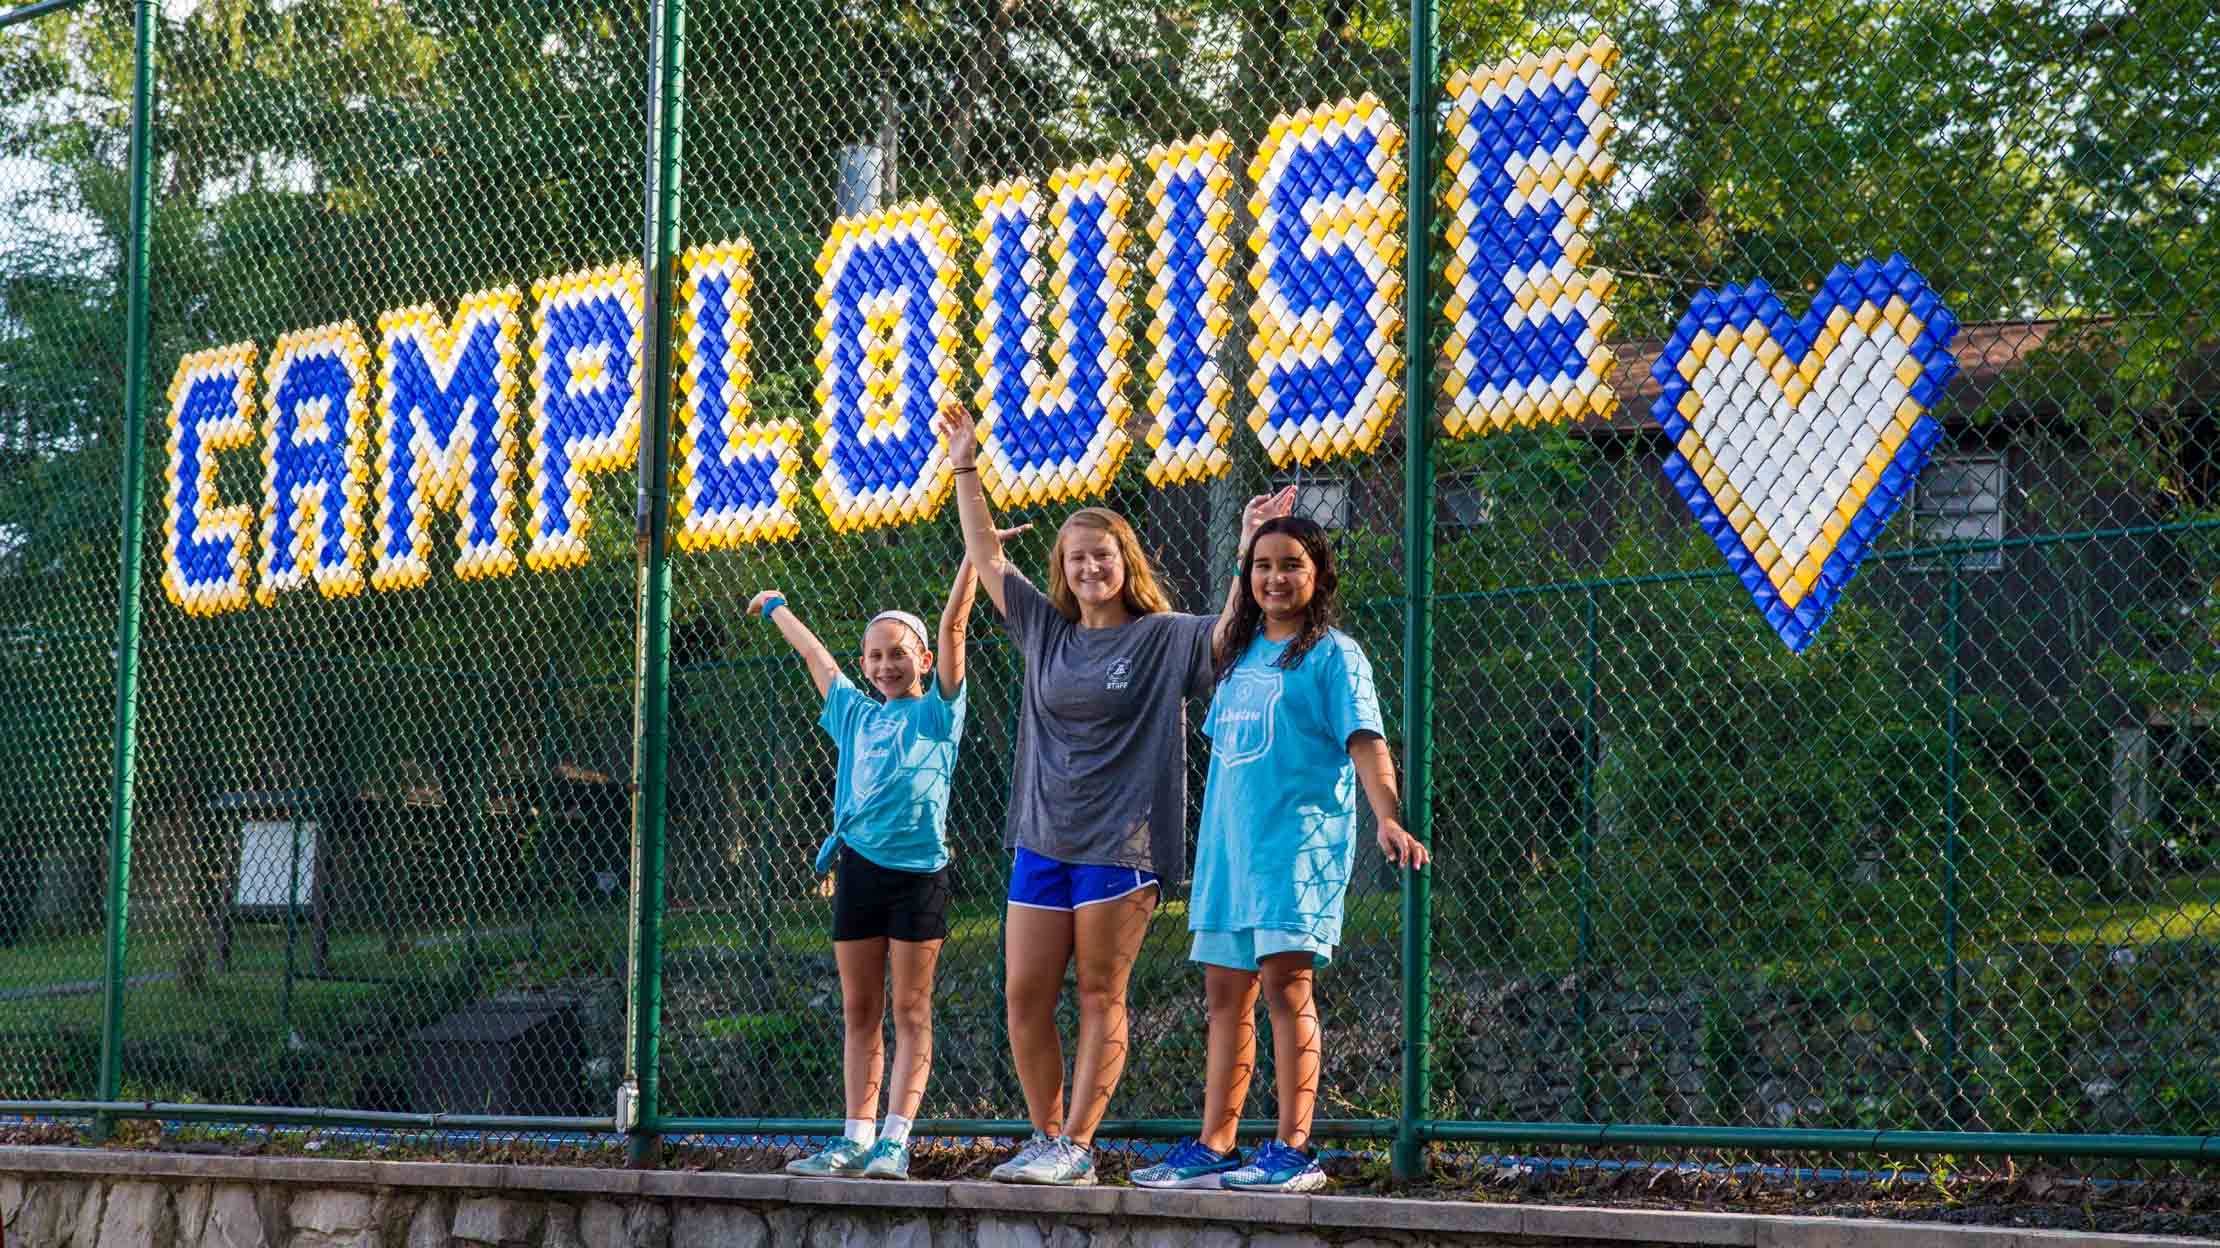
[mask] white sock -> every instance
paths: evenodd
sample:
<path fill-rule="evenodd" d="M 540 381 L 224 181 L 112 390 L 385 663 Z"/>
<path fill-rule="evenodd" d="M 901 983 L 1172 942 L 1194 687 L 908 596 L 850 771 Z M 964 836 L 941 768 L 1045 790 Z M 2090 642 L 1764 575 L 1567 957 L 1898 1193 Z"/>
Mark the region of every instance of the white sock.
<path fill-rule="evenodd" d="M 881 1138 L 897 1146 L 906 1146 L 913 1126 L 913 1119 L 890 1113 L 885 1118 L 880 1133 Z"/>
<path fill-rule="evenodd" d="M 873 1121 L 869 1117 L 860 1119 L 854 1118 L 846 1119 L 844 1133 L 847 1139 L 865 1148 L 872 1146 L 876 1140 L 876 1131 Z"/>

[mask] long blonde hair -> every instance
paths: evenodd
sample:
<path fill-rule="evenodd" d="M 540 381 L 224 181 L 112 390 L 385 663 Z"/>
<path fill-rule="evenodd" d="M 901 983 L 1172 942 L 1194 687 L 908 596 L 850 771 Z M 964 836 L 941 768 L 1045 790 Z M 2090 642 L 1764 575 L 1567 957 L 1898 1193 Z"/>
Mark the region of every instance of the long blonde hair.
<path fill-rule="evenodd" d="M 1101 507 L 1085 507 L 1071 514 L 1060 529 L 1049 556 L 1048 598 L 1059 612 L 1074 623 L 1080 618 L 1079 606 L 1067 580 L 1064 566 L 1065 536 L 1076 527 L 1108 533 L 1117 546 L 1125 570 L 1120 595 L 1121 605 L 1132 616 L 1171 611 L 1175 608 L 1153 574 L 1153 568 L 1131 524 L 1117 512 Z"/>

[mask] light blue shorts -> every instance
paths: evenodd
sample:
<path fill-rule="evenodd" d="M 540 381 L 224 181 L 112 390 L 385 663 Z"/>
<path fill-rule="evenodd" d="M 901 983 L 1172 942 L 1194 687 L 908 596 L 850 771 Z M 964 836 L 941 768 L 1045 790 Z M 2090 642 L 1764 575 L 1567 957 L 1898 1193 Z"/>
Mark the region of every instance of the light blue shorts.
<path fill-rule="evenodd" d="M 1323 968 L 1331 962 L 1333 945 L 1318 940 L 1309 933 L 1274 929 L 1246 929 L 1238 931 L 1199 931 L 1192 933 L 1191 961 L 1243 971 L 1257 972 L 1262 958 L 1286 953 L 1307 952 L 1312 955 L 1314 968 Z"/>

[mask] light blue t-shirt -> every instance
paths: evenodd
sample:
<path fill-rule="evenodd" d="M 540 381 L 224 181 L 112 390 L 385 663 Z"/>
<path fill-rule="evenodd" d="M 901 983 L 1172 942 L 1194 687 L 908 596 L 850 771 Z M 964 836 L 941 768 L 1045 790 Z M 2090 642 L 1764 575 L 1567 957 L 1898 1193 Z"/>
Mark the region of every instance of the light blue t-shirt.
<path fill-rule="evenodd" d="M 1275 666 L 1290 644 L 1257 638 L 1218 688 L 1203 727 L 1212 744 L 1189 908 L 1190 931 L 1240 931 L 1254 928 L 1304 932 L 1329 945 L 1339 940 L 1346 888 L 1354 858 L 1358 783 L 1347 745 L 1359 731 L 1384 735 L 1371 664 L 1352 638 L 1331 629 L 1290 672 Z"/>
<path fill-rule="evenodd" d="M 843 674 L 829 686 L 819 724 L 838 747 L 833 833 L 818 851 L 816 871 L 828 871 L 841 841 L 880 867 L 913 872 L 936 872 L 951 860 L 945 829 L 953 775 L 967 704 L 968 682 L 959 687 L 953 699 L 943 699 L 937 679 L 929 679 L 921 696 L 882 702 L 863 693 Z"/>

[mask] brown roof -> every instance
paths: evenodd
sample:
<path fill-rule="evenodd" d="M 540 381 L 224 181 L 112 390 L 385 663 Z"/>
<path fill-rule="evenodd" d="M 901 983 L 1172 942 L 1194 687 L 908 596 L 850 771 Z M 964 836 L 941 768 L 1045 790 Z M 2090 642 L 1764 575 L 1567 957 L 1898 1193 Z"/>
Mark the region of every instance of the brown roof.
<path fill-rule="evenodd" d="M 2112 318 L 2024 320 L 1964 323 L 1951 347 L 1959 370 L 1949 389 L 1962 408 L 1982 398 L 2012 370 L 2024 366 L 2049 346 L 2061 346 L 2077 331 L 2106 328 L 2119 323 Z M 1650 372 L 1665 344 L 1663 339 L 1621 340 L 1615 344 L 1614 388 L 1619 398 L 1617 412 L 1607 421 L 1591 417 L 1580 422 L 1580 427 L 1597 432 L 1629 432 L 1653 427 L 1649 411 L 1662 389 Z M 2220 395 L 2220 360 L 2199 371 L 2193 390 L 2202 395 Z"/>

